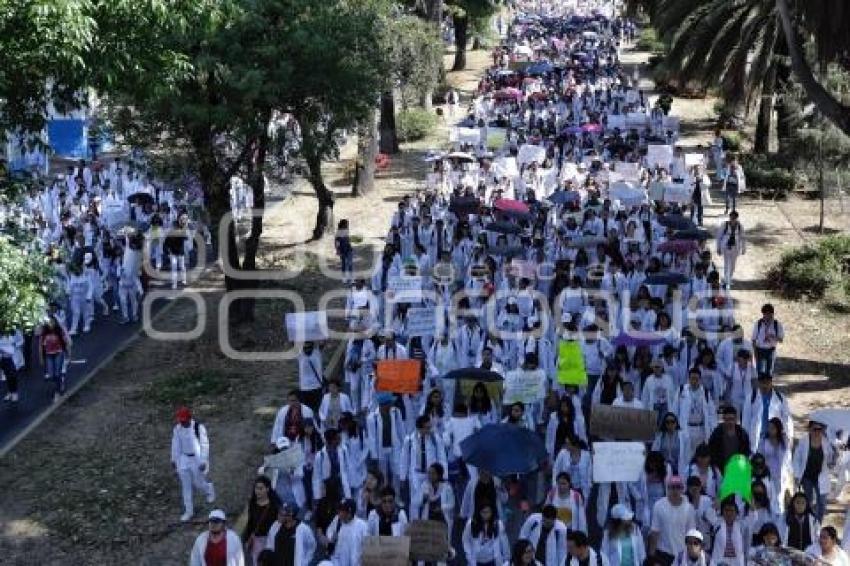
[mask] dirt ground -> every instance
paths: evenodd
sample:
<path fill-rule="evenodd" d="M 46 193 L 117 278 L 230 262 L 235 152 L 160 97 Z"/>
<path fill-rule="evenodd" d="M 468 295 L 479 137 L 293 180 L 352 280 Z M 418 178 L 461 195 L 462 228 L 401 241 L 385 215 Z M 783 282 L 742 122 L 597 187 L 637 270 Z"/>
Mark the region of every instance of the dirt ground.
<path fill-rule="evenodd" d="M 212 436 L 211 478 L 216 484 L 218 499 L 215 504 L 235 519 L 246 503 L 274 415 L 293 383 L 296 370 L 292 362 L 236 362 L 221 354 L 217 323 L 222 284 L 219 272 L 196 284 L 208 312 L 204 335 L 192 342 L 163 342 L 144 337 L 133 344 L 11 452 L 0 465 L 0 563 L 14 565 L 185 564 L 194 536 L 204 528 L 203 521 L 181 526 L 179 488 L 168 463 L 172 412 L 179 403 L 190 402 Z M 769 294 L 764 285 L 764 271 L 786 247 L 817 237 L 804 229 L 816 223 L 817 204 L 800 200 L 778 203 L 744 199 L 740 206 L 743 222 L 750 235 L 747 259 L 739 264 L 734 293 L 741 303 L 739 319 L 749 326 L 763 302 L 773 302 L 788 334 L 778 361 L 779 385 L 789 394 L 795 415 L 801 419 L 817 407 L 850 405 L 850 317 L 831 313 L 815 305 L 786 301 Z M 339 287 L 319 273 L 318 262 L 327 259 L 336 266 L 331 239 L 303 244 L 309 237 L 317 207 L 308 185 L 299 182 L 291 199 L 269 208 L 259 264 L 268 268 L 302 268 L 300 275 L 288 281 L 285 288 L 300 293 L 310 311 L 324 292 Z M 443 127 L 435 136 L 404 148 L 403 154 L 393 157 L 390 170 L 380 174 L 375 193 L 363 198 L 350 198 L 350 185 L 342 179 L 351 147 L 340 162 L 327 167 L 328 178 L 337 195 L 336 218 L 350 218 L 352 233 L 363 240 L 357 266 L 365 266 L 369 255 L 381 247 L 391 214 L 401 196 L 420 186 L 428 167 L 422 159 L 427 148 L 444 146 L 447 134 Z M 260 301 L 255 324 L 231 331 L 231 341 L 237 349 L 271 351 L 287 345 L 281 324 L 288 305 L 280 301 Z M 706 143 L 710 132 L 711 101 L 675 101 L 674 112 L 681 115 L 688 144 Z M 179 301 L 156 320 L 157 330 L 187 329 L 195 324 L 194 306 L 188 301 Z M 468 72 L 449 74 L 449 79 L 465 95 L 473 89 L 489 56 L 483 52 L 470 52 Z M 829 227 L 843 231 L 850 229 L 839 203 L 830 203 Z M 717 225 L 723 210 L 716 205 L 707 211 L 709 225 Z M 211 506 L 196 501 L 196 518 L 202 518 Z M 295 260 L 295 249 L 304 250 L 303 261 Z"/>

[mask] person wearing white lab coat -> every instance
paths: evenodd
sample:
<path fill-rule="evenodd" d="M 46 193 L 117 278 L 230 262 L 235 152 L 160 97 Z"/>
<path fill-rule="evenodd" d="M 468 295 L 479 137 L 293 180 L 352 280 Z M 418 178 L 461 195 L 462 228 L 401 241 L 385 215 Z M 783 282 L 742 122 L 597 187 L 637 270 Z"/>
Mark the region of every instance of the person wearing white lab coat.
<path fill-rule="evenodd" d="M 325 446 L 316 454 L 313 466 L 312 482 L 313 496 L 315 500 L 328 498 L 331 503 L 338 501 L 342 498 L 351 499 L 351 490 L 348 477 L 349 466 L 347 449 L 345 445 L 341 444 L 339 432 L 334 429 L 328 429 L 325 433 Z"/>
<path fill-rule="evenodd" d="M 413 519 L 433 520 L 445 523 L 450 537 L 453 530 L 453 524 L 455 505 L 454 492 L 452 486 L 445 478 L 446 473 L 441 464 L 435 463 L 430 466 L 427 479 L 420 490 L 422 498 L 418 516 L 412 515 Z"/>
<path fill-rule="evenodd" d="M 501 564 L 510 557 L 510 548 L 504 523 L 496 517 L 490 503 L 482 505 L 476 516 L 468 520 L 462 534 L 463 548 L 468 566 L 477 566 L 481 563 Z"/>
<path fill-rule="evenodd" d="M 743 228 L 738 220 L 738 212 L 733 210 L 729 215 L 729 220 L 721 223 L 718 231 L 716 237 L 717 246 L 716 250 L 718 255 L 724 258 L 724 284 L 727 289 L 731 288 L 731 285 L 738 257 L 746 254 L 746 239 Z"/>
<path fill-rule="evenodd" d="M 611 523 L 605 530 L 600 548 L 600 553 L 607 557 L 611 566 L 632 566 L 623 564 L 623 551 L 624 541 L 627 537 L 631 547 L 632 565 L 641 566 L 646 558 L 645 546 L 642 535 L 638 526 L 632 522 L 634 518 L 634 514 L 626 505 L 619 503 L 611 508 Z"/>
<path fill-rule="evenodd" d="M 429 351 L 427 359 L 428 365 L 428 374 L 432 380 L 439 379 L 439 381 L 444 393 L 444 402 L 447 412 L 451 412 L 453 409 L 456 386 L 456 380 L 446 379 L 441 379 L 449 372 L 460 368 L 457 352 L 457 348 L 454 342 L 450 340 L 448 334 L 443 333 L 439 340 L 434 341 Z"/>
<path fill-rule="evenodd" d="M 15 402 L 19 401 L 18 386 L 18 373 L 25 365 L 25 356 L 23 351 L 25 343 L 24 337 L 20 330 L 16 330 L 13 332 L 0 335 L 0 365 L 8 387 L 8 392 L 4 399 L 8 401 Z"/>
<path fill-rule="evenodd" d="M 566 559 L 566 544 L 567 528 L 564 523 L 557 519 L 557 511 L 553 505 L 547 505 L 543 507 L 542 512 L 530 514 L 520 529 L 519 538 L 529 540 L 537 550 L 542 542 L 545 546 L 545 559 L 543 566 L 562 566 Z M 545 532 L 545 541 L 540 541 Z"/>
<path fill-rule="evenodd" d="M 774 388 L 772 374 L 760 374 L 758 378 L 758 387 L 750 395 L 745 403 L 742 418 L 742 425 L 749 432 L 751 446 L 756 447 L 760 441 L 767 433 L 766 424 L 772 418 L 780 418 L 787 438 L 793 438 L 793 421 L 790 408 L 786 397 Z M 766 401 L 769 396 L 770 401 Z"/>
<path fill-rule="evenodd" d="M 171 446 L 171 460 L 172 466 L 180 481 L 184 510 L 181 521 L 186 522 L 190 520 L 194 514 L 193 487 L 202 491 L 205 495 L 208 503 L 213 502 L 215 497 L 213 484 L 206 479 L 209 471 L 209 442 L 205 426 L 195 421 L 190 410 L 186 407 L 182 407 L 177 410 L 176 415 L 177 424 L 173 427 Z"/>
<path fill-rule="evenodd" d="M 694 368 L 688 373 L 688 383 L 681 387 L 678 404 L 678 415 L 679 421 L 688 435 L 689 454 L 686 461 L 690 461 L 699 445 L 707 441 L 716 425 L 716 408 L 712 399 L 707 393 L 701 384 L 700 373 L 698 369 Z"/>
<path fill-rule="evenodd" d="M 332 521 L 326 531 L 325 535 L 320 535 L 320 539 L 327 545 L 333 546 L 329 552 L 331 565 L 336 566 L 360 566 L 361 560 L 363 541 L 368 534 L 368 526 L 366 521 L 355 516 L 355 504 L 353 500 L 345 500 L 340 504 L 337 516 Z"/>
<path fill-rule="evenodd" d="M 345 380 L 349 385 L 352 403 L 356 413 L 365 412 L 368 408 L 366 392 L 368 388 L 368 379 L 373 370 L 376 351 L 373 343 L 369 338 L 350 338 L 347 346 L 344 365 L 344 372 Z"/>
<path fill-rule="evenodd" d="M 370 458 L 376 461 L 379 468 L 388 482 L 398 489 L 400 476 L 399 471 L 400 457 L 405 436 L 405 427 L 401 411 L 393 405 L 393 394 L 380 393 L 376 396 L 378 407 L 367 416 L 366 425 L 366 432 L 369 445 Z"/>
<path fill-rule="evenodd" d="M 226 516 L 222 510 L 216 509 L 209 514 L 209 528 L 197 537 L 193 546 L 190 557 L 190 566 L 207 566 L 205 556 L 209 546 L 213 545 L 218 548 L 220 553 L 224 555 L 227 566 L 245 566 L 243 547 L 242 541 L 236 532 L 226 527 Z"/>
<path fill-rule="evenodd" d="M 679 475 L 684 474 L 690 460 L 690 438 L 688 432 L 681 429 L 678 419 L 674 412 L 667 412 L 663 417 L 660 427 L 651 446 L 651 450 L 662 453 L 666 462 L 672 469 L 674 474 Z"/>
<path fill-rule="evenodd" d="M 401 481 L 408 481 L 410 490 L 410 501 L 409 508 L 412 516 L 418 516 L 422 498 L 421 490 L 428 477 L 428 468 L 435 463 L 439 463 L 444 470 L 448 469 L 446 451 L 441 437 L 431 430 L 431 418 L 427 415 L 420 415 L 416 420 L 416 430 L 405 438 L 403 442 L 399 468 Z"/>
<path fill-rule="evenodd" d="M 721 513 L 718 521 L 714 526 L 713 530 L 714 536 L 711 556 L 713 563 L 718 564 L 724 563 L 730 566 L 745 566 L 749 548 L 749 534 L 745 528 L 743 521 L 739 520 L 737 504 L 733 498 L 728 498 L 721 503 Z"/>
<path fill-rule="evenodd" d="M 381 504 L 376 508 L 371 510 L 367 518 L 368 536 L 394 536 L 392 537 L 404 536 L 408 523 L 408 518 L 404 509 L 399 508 L 396 502 L 396 492 L 392 487 L 386 486 L 380 492 Z"/>
<path fill-rule="evenodd" d="M 796 448 L 793 453 L 793 459 L 792 463 L 795 483 L 802 486 L 802 490 L 806 495 L 811 503 L 818 521 L 822 521 L 825 512 L 826 500 L 831 488 L 830 469 L 835 463 L 835 449 L 826 436 L 826 425 L 815 421 L 809 421 L 809 433 L 801 437 Z"/>
<path fill-rule="evenodd" d="M 558 453 L 552 468 L 553 485 L 557 486 L 557 478 L 560 472 L 569 472 L 573 488 L 581 492 L 583 498 L 586 502 L 590 494 L 591 484 L 591 456 L 584 443 L 574 435 L 568 434 L 564 445 Z"/>
<path fill-rule="evenodd" d="M 310 566 L 317 546 L 316 540 L 310 527 L 302 522 L 297 520 L 298 508 L 290 503 L 283 502 L 280 507 L 277 520 L 272 524 L 266 539 L 266 548 L 275 552 L 276 557 L 283 558 L 284 562 L 290 558 L 294 566 Z M 294 543 L 290 542 L 294 537 Z"/>
<path fill-rule="evenodd" d="M 291 427 L 301 427 L 304 420 L 314 418 L 314 412 L 306 405 L 302 404 L 299 400 L 297 392 L 293 390 L 288 395 L 288 403 L 282 407 L 277 413 L 272 429 L 270 443 L 274 445 L 280 437 L 286 436 L 293 440 L 298 434 L 287 435 Z"/>
<path fill-rule="evenodd" d="M 738 410 L 739 414 L 744 415 L 745 407 L 749 402 L 755 390 L 756 376 L 756 368 L 752 361 L 752 352 L 746 349 L 740 349 L 737 353 L 729 373 L 723 377 L 726 383 L 724 397 L 727 403 L 731 404 Z"/>
<path fill-rule="evenodd" d="M 324 394 L 318 410 L 320 430 L 326 430 L 332 428 L 338 428 L 340 418 L 343 413 L 354 413 L 354 407 L 349 396 L 347 394 L 340 392 L 340 385 L 338 381 L 334 380 L 328 380 L 328 392 Z"/>
<path fill-rule="evenodd" d="M 94 291 L 90 279 L 82 270 L 82 266 L 72 266 L 70 276 L 68 280 L 66 292 L 69 298 L 71 321 L 69 328 L 69 335 L 73 336 L 77 334 L 77 329 L 82 318 L 83 326 L 83 332 L 89 332 L 91 323 L 93 316 L 93 295 Z"/>
<path fill-rule="evenodd" d="M 660 423 L 664 413 L 676 411 L 677 393 L 677 389 L 670 376 L 663 372 L 664 367 L 662 360 L 653 360 L 652 367 L 653 372 L 646 379 L 643 386 L 642 399 L 645 407 L 656 411 Z"/>
<path fill-rule="evenodd" d="M 568 566 L 580 566 L 583 562 L 591 566 L 611 566 L 608 557 L 603 553 L 598 553 L 595 549 L 591 547 L 586 533 L 579 531 L 572 531 L 567 535 L 569 557 Z"/>

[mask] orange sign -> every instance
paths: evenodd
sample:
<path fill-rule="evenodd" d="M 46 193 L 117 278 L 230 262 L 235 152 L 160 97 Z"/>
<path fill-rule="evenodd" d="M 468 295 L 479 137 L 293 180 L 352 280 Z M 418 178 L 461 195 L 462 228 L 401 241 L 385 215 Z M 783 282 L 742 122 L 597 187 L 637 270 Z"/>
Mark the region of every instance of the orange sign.
<path fill-rule="evenodd" d="M 421 360 L 383 360 L 377 362 L 376 371 L 377 379 L 376 390 L 380 391 L 404 394 L 411 394 L 418 393 L 421 389 L 421 381 L 422 375 L 421 364 Z"/>

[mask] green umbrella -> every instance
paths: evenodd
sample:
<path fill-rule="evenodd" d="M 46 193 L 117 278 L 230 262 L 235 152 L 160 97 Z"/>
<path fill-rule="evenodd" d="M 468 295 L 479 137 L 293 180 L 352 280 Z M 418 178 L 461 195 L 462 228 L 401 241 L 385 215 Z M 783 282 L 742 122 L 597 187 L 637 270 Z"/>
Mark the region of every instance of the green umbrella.
<path fill-rule="evenodd" d="M 722 483 L 720 487 L 718 498 L 722 502 L 728 495 L 737 494 L 748 503 L 752 503 L 752 468 L 748 459 L 743 454 L 734 454 L 728 461 L 725 467 Z"/>

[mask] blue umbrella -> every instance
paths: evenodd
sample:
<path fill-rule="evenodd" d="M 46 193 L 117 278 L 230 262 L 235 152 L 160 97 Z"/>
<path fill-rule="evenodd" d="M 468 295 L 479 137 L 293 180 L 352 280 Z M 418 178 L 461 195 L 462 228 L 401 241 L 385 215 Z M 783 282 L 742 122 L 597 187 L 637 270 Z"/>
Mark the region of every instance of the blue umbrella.
<path fill-rule="evenodd" d="M 526 74 L 534 76 L 535 75 L 543 75 L 552 72 L 555 68 L 549 63 L 545 62 L 541 62 L 530 66 L 526 69 Z"/>
<path fill-rule="evenodd" d="M 561 205 L 568 203 L 579 202 L 582 196 L 578 192 L 572 191 L 559 190 L 551 194 L 547 199 L 554 204 Z"/>
<path fill-rule="evenodd" d="M 661 272 L 648 275 L 643 282 L 645 285 L 660 285 L 683 284 L 688 282 L 689 278 L 683 274 L 671 272 Z"/>
<path fill-rule="evenodd" d="M 672 228 L 675 230 L 687 231 L 696 229 L 696 226 L 690 219 L 678 214 L 666 214 L 658 217 L 658 223 L 665 227 Z"/>
<path fill-rule="evenodd" d="M 487 425 L 461 442 L 462 455 L 465 462 L 490 472 L 498 476 L 527 473 L 536 470 L 548 455 L 542 439 L 534 432 L 524 427 L 503 423 Z"/>
<path fill-rule="evenodd" d="M 480 368 L 471 367 L 454 370 L 444 375 L 442 379 L 463 380 L 471 380 L 483 382 L 497 382 L 503 380 L 503 376 L 497 372 Z"/>

